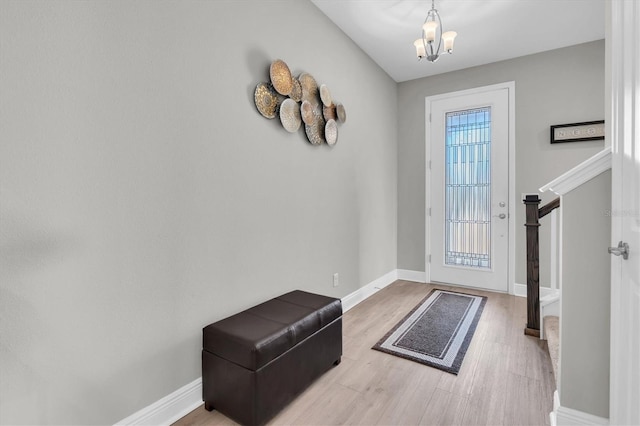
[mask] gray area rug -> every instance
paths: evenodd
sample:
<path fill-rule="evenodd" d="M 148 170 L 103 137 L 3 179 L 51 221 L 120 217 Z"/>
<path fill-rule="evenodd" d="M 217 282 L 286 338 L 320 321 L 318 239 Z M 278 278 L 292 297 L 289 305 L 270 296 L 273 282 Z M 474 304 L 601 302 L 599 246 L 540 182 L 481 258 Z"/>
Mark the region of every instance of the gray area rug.
<path fill-rule="evenodd" d="M 422 301 L 375 345 L 373 349 L 425 364 L 454 374 L 458 373 L 467 350 L 486 302 L 487 297 L 437 289 L 435 289 Z"/>

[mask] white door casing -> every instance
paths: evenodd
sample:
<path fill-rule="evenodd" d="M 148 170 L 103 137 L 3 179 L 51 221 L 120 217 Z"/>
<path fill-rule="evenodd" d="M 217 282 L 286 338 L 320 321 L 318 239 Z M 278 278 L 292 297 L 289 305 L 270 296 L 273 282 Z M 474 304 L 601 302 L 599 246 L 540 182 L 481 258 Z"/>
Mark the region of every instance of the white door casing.
<path fill-rule="evenodd" d="M 426 271 L 428 280 L 513 293 L 513 250 L 509 250 L 509 246 L 513 247 L 515 237 L 513 219 L 509 213 L 514 211 L 514 166 L 515 162 L 514 137 L 514 97 L 515 83 L 509 82 L 474 89 L 434 96 L 426 98 L 426 146 L 427 160 L 426 187 L 429 192 L 427 199 L 426 236 Z M 491 266 L 487 268 L 452 264 L 451 257 L 446 263 L 444 257 L 445 240 L 447 232 L 444 228 L 445 203 L 446 197 L 442 189 L 449 178 L 445 178 L 445 119 L 448 114 L 450 118 L 459 111 L 465 111 L 489 106 L 491 113 L 491 198 L 490 202 L 491 250 Z M 467 206 L 468 200 L 461 204 Z"/>

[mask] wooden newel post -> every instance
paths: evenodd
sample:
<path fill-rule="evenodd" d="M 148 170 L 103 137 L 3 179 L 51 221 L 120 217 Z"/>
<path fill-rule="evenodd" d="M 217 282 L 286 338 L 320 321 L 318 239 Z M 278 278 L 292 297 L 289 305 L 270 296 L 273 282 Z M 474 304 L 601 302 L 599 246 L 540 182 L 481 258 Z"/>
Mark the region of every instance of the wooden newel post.
<path fill-rule="evenodd" d="M 538 206 L 542 200 L 536 195 L 527 195 L 523 201 L 526 207 L 526 221 L 525 225 L 526 229 L 527 251 L 527 322 L 524 334 L 540 337 L 540 331 L 539 283 L 539 213 Z"/>

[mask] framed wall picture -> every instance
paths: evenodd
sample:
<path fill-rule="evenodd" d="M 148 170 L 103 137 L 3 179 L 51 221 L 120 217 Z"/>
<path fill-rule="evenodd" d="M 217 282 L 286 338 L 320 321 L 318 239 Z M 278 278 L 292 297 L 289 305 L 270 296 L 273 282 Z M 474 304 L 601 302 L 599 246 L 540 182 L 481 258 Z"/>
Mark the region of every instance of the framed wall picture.
<path fill-rule="evenodd" d="M 576 142 L 583 141 L 604 140 L 604 120 L 595 121 L 557 125 L 550 126 L 550 140 L 553 145 L 553 143 Z"/>

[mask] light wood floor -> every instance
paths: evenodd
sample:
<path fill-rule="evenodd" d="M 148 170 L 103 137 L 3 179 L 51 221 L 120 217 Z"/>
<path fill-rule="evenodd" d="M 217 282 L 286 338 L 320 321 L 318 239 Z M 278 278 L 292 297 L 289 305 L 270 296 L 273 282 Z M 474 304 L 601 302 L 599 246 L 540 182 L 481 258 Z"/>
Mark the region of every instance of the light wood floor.
<path fill-rule="evenodd" d="M 452 289 L 446 286 L 397 281 L 348 311 L 343 318 L 343 362 L 322 376 L 269 423 L 275 425 L 332 425 L 336 424 L 389 425 L 548 425 L 555 385 L 550 361 L 544 341 L 523 334 L 526 318 L 526 299 L 502 294 L 463 289 L 469 293 L 485 295 L 488 299 L 458 376 L 431 367 L 373 350 L 372 346 L 434 288 Z M 230 425 L 235 423 L 217 411 L 207 412 L 202 406 L 180 420 L 174 425 Z"/>

